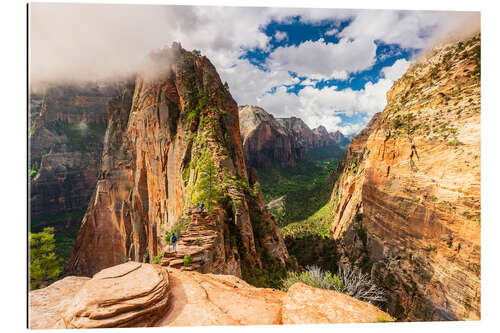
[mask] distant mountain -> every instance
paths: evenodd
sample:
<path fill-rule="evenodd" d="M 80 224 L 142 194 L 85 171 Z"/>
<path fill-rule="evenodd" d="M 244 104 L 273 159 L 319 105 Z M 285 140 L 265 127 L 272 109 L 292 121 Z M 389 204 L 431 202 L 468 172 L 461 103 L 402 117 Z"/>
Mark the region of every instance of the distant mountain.
<path fill-rule="evenodd" d="M 329 133 L 323 125 L 311 130 L 302 119 L 296 117 L 284 118 L 276 118 L 258 106 L 252 106 L 246 105 L 239 107 L 240 128 L 244 153 L 247 167 L 263 168 L 295 166 L 298 161 L 302 160 L 307 152 L 314 148 L 322 147 L 339 144 L 346 146 L 346 140 L 342 133 L 338 132 L 334 133 Z"/>

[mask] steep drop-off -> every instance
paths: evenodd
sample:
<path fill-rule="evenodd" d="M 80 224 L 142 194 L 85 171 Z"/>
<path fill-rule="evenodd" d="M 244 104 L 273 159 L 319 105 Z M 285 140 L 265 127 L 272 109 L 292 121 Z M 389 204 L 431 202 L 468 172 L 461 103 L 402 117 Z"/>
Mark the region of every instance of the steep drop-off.
<path fill-rule="evenodd" d="M 30 199 L 31 217 L 40 218 L 41 222 L 50 225 L 50 216 L 72 211 L 85 209 L 96 183 L 98 168 L 102 151 L 103 139 L 107 122 L 106 102 L 120 92 L 120 83 L 105 85 L 62 85 L 46 88 L 46 92 L 30 94 L 30 127 L 29 132 L 31 179 L 30 186 Z"/>
<path fill-rule="evenodd" d="M 387 95 L 387 105 L 349 145 L 347 157 L 338 171 L 340 175 L 333 192 L 331 201 L 335 214 L 332 224 L 333 236 L 342 243 L 343 265 L 353 264 L 371 273 L 372 279 L 388 290 L 387 311 L 401 320 L 474 320 L 480 317 L 480 35 L 470 39 L 442 46 L 411 66 L 405 75 L 397 81 Z"/>
<path fill-rule="evenodd" d="M 258 268 L 284 266 L 288 256 L 282 237 L 274 220 L 264 208 L 258 182 L 248 178 L 242 150 L 237 106 L 226 87 L 222 84 L 216 70 L 207 58 L 184 50 L 178 44 L 152 55 L 154 73 L 144 73 L 108 104 L 109 123 L 106 132 L 100 172 L 95 190 L 84 218 L 67 270 L 73 274 L 89 276 L 104 268 L 132 260 L 143 262 L 172 255 L 167 246 L 167 233 L 176 228 L 188 234 L 204 236 L 190 240 L 184 237 L 185 244 L 189 249 L 186 254 L 196 256 L 197 266 L 192 268 L 202 271 L 248 277 Z M 206 206 L 204 213 L 195 213 L 203 202 Z M 176 264 L 175 260 L 163 262 L 167 266 Z"/>
<path fill-rule="evenodd" d="M 288 118 L 276 118 L 259 107 L 246 105 L 239 107 L 240 127 L 244 154 L 247 166 L 257 168 L 263 169 L 295 167 L 299 161 L 303 160 L 307 152 L 314 148 L 324 147 L 339 144 L 345 145 L 345 139 L 341 132 L 329 133 L 324 126 L 320 126 L 312 130 L 299 118 L 294 117 Z"/>

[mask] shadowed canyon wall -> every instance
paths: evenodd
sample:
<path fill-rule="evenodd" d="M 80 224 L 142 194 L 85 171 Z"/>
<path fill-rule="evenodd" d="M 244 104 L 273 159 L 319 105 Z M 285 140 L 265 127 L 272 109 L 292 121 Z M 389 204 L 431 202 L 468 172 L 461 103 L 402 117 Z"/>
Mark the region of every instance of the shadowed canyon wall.
<path fill-rule="evenodd" d="M 30 205 L 31 217 L 38 220 L 33 226 L 36 230 L 45 225 L 53 225 L 56 218 L 67 213 L 84 210 L 87 206 L 88 202 L 96 183 L 99 163 L 101 158 L 104 135 L 107 123 L 107 116 L 106 105 L 110 98 L 119 94 L 122 84 L 118 83 L 96 84 L 89 84 L 77 85 L 63 84 L 46 88 L 44 92 L 30 94 L 30 124 L 29 133 L 31 178 L 30 185 Z M 69 224 L 79 223 L 82 215 L 74 216 L 67 214 Z"/>

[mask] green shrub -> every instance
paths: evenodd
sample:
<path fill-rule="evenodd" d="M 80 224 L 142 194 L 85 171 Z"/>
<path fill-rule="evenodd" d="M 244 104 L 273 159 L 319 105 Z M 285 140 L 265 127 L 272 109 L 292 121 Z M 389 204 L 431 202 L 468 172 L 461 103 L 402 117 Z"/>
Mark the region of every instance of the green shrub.
<path fill-rule="evenodd" d="M 360 270 L 339 268 L 338 273 L 334 274 L 323 270 L 316 266 L 308 266 L 306 271 L 299 273 L 293 271 L 288 274 L 287 278 L 282 281 L 283 286 L 282 289 L 286 292 L 294 283 L 301 282 L 315 288 L 334 290 L 348 295 L 366 302 L 373 303 L 377 305 L 386 301 L 385 290 L 377 286 L 370 278 L 368 274 L 363 274 Z"/>
<path fill-rule="evenodd" d="M 46 285 L 59 276 L 61 269 L 61 263 L 62 259 L 57 257 L 54 251 L 55 248 L 54 227 L 44 228 L 42 232 L 36 233 L 29 233 L 30 255 L 29 254 L 30 272 L 30 288 L 31 290 L 42 287 Z"/>
<path fill-rule="evenodd" d="M 300 272 L 289 272 L 287 278 L 283 281 L 283 285 L 282 290 L 287 291 L 295 283 L 301 282 L 315 288 L 335 290 L 342 293 L 345 287 L 342 281 L 339 276 L 330 272 L 321 270 L 318 266 L 308 266 L 306 271 Z"/>
<path fill-rule="evenodd" d="M 200 238 L 198 238 L 194 241 L 195 245 L 200 246 L 202 245 L 202 242 Z"/>
<path fill-rule="evenodd" d="M 152 264 L 160 264 L 160 263 L 163 258 L 163 253 L 158 254 L 156 257 L 155 255 L 153 262 L 152 260 Z"/>
<path fill-rule="evenodd" d="M 399 117 L 399 116 L 395 118 L 394 118 L 392 122 L 393 127 L 396 129 L 397 129 L 403 126 L 404 124 Z"/>
<path fill-rule="evenodd" d="M 183 259 L 183 262 L 184 266 L 187 266 L 191 264 L 192 262 L 192 258 L 190 254 L 186 254 Z"/>
<path fill-rule="evenodd" d="M 450 146 L 456 147 L 460 145 L 463 145 L 462 141 L 461 143 L 457 138 L 455 138 L 453 139 L 446 144 Z"/>
<path fill-rule="evenodd" d="M 34 179 L 38 173 L 38 170 L 35 168 L 31 168 L 29 171 L 29 175 L 30 181 Z"/>
<path fill-rule="evenodd" d="M 430 246 L 423 249 L 428 252 L 434 251 L 437 251 L 437 246 L 435 245 Z"/>

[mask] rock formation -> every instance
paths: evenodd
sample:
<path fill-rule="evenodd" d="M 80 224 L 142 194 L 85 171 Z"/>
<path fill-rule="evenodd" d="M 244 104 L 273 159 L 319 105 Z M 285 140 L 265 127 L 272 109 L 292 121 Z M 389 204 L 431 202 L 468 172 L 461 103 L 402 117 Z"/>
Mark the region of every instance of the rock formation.
<path fill-rule="evenodd" d="M 29 326 L 33 329 L 122 327 L 181 326 L 228 325 L 260 325 L 363 322 L 392 321 L 390 316 L 372 305 L 333 291 L 317 289 L 298 283 L 292 286 L 287 293 L 273 289 L 257 288 L 234 276 L 228 275 L 202 274 L 136 262 L 128 262 L 123 264 L 108 268 L 98 273 L 91 279 L 84 277 L 67 277 L 45 288 L 30 292 Z"/>
<path fill-rule="evenodd" d="M 30 93 L 30 129 L 29 133 L 30 155 L 30 165 L 33 172 L 33 178 L 30 183 L 30 207 L 31 217 L 41 220 L 38 224 L 53 226 L 53 217 L 66 213 L 84 210 L 87 206 L 91 195 L 96 183 L 107 119 L 106 104 L 109 99 L 119 93 L 121 87 L 119 83 L 108 84 L 106 85 L 89 84 L 85 85 L 63 85 L 48 87 L 43 93 Z M 69 224 L 79 223 L 81 219 L 80 214 L 75 220 L 63 221 L 63 226 L 56 225 L 56 230 L 64 228 Z M 38 230 L 43 226 L 32 226 Z"/>
<path fill-rule="evenodd" d="M 333 236 L 340 240 L 344 259 L 343 266 L 352 263 L 371 273 L 372 278 L 387 289 L 389 299 L 386 310 L 396 317 L 405 320 L 476 320 L 480 318 L 480 37 L 476 36 L 470 39 L 442 46 L 411 66 L 405 75 L 397 81 L 387 95 L 387 105 L 382 113 L 375 115 L 369 124 L 349 145 L 347 157 L 338 171 L 340 175 L 333 191 L 331 202 L 336 214 L 332 224 Z"/>
<path fill-rule="evenodd" d="M 246 105 L 239 108 L 240 125 L 244 156 L 248 167 L 263 168 L 282 167 L 294 167 L 298 161 L 302 160 L 307 152 L 314 148 L 323 147 L 340 143 L 345 144 L 343 140 L 343 136 L 339 131 L 335 134 L 328 132 L 324 126 L 320 126 L 312 131 L 301 119 L 295 117 L 287 118 L 276 118 L 259 107 Z"/>
<path fill-rule="evenodd" d="M 243 150 L 247 166 L 261 168 L 269 168 L 275 166 L 283 167 L 290 166 L 295 166 L 297 161 L 304 157 L 305 148 L 299 145 L 292 135 L 270 114 L 265 111 L 261 108 L 254 106 L 243 106 L 239 108 L 240 126 L 242 140 Z"/>
<path fill-rule="evenodd" d="M 108 104 L 109 121 L 105 136 L 101 167 L 95 191 L 88 206 L 67 270 L 73 274 L 89 276 L 105 268 L 129 261 L 160 261 L 162 256 L 171 257 L 167 233 L 175 229 L 180 230 L 187 255 L 204 255 L 197 263 L 200 270 L 239 276 L 249 276 L 253 268 L 263 268 L 278 263 L 283 267 L 289 256 L 276 223 L 264 207 L 259 186 L 248 179 L 242 149 L 239 126 L 238 109 L 228 90 L 224 87 L 214 67 L 207 58 L 187 51 L 175 44 L 151 56 L 155 73 L 143 73 Z M 201 203 L 206 204 L 202 217 L 194 215 Z M 188 242 L 189 235 L 196 235 L 192 241 Z M 196 252 L 203 247 L 203 253 Z"/>

